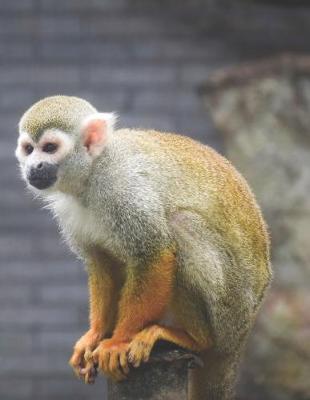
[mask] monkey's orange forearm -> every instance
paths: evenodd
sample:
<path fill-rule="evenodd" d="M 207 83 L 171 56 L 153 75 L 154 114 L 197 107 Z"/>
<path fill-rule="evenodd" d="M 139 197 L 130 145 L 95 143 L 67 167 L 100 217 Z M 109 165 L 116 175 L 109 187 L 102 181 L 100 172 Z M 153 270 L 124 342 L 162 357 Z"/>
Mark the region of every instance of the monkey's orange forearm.
<path fill-rule="evenodd" d="M 90 313 L 89 317 L 90 321 L 90 329 L 102 338 L 106 333 L 110 325 L 111 305 L 114 286 L 113 280 L 111 274 L 101 265 L 92 262 L 88 267 L 89 271 L 89 276 L 88 281 L 89 287 Z"/>
<path fill-rule="evenodd" d="M 175 254 L 170 250 L 163 252 L 158 260 L 149 266 L 137 277 L 133 271 L 133 277 L 129 276 L 121 294 L 121 298 L 119 303 L 118 320 L 113 335 L 112 340 L 119 341 L 128 341 L 137 333 L 148 324 L 159 319 L 162 315 L 171 297 L 175 271 Z"/>

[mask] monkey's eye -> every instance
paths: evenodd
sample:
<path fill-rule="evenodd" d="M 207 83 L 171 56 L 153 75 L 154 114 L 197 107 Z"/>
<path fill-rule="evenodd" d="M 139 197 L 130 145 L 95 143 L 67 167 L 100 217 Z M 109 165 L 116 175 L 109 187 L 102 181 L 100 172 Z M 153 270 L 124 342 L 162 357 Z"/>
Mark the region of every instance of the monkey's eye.
<path fill-rule="evenodd" d="M 54 143 L 47 143 L 43 146 L 42 150 L 47 153 L 51 154 L 55 153 L 58 147 L 58 145 Z"/>
<path fill-rule="evenodd" d="M 30 155 L 33 151 L 34 149 L 32 145 L 31 144 L 27 144 L 25 145 L 24 146 L 24 150 L 27 155 Z"/>

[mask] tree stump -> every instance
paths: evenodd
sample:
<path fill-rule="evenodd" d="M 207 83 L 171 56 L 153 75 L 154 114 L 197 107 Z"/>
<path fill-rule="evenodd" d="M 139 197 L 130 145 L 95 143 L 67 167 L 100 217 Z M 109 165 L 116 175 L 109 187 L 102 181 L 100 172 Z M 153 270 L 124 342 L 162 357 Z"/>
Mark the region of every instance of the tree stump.
<path fill-rule="evenodd" d="M 148 363 L 143 364 L 139 368 L 131 370 L 128 379 L 120 383 L 108 382 L 108 400 L 188 400 L 188 369 L 201 366 L 202 362 L 195 354 L 179 349 L 156 349 L 153 353 Z"/>

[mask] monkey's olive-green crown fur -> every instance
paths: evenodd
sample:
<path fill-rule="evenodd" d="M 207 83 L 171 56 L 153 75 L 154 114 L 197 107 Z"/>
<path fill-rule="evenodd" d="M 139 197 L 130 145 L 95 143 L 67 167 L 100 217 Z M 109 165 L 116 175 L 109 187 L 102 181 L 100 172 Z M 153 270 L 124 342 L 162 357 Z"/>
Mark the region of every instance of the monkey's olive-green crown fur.
<path fill-rule="evenodd" d="M 73 96 L 53 96 L 42 99 L 36 103 L 25 112 L 20 122 L 20 131 L 25 131 L 29 134 L 36 140 L 38 140 L 42 133 L 47 129 L 52 128 L 56 128 L 68 133 L 74 131 L 83 118 L 97 111 L 91 104 L 84 100 Z"/>

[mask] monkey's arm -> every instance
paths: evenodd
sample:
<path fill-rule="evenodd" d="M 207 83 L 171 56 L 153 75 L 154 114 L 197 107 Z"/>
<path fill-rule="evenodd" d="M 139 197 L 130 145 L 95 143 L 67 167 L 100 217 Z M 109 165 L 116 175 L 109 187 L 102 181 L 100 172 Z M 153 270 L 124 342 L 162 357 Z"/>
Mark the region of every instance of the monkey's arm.
<path fill-rule="evenodd" d="M 87 362 L 92 352 L 105 335 L 111 324 L 109 317 L 112 313 L 110 309 L 114 287 L 114 283 L 107 264 L 103 265 L 96 260 L 87 261 L 89 289 L 90 313 L 89 317 L 90 321 L 90 329 L 75 343 L 73 354 L 70 360 L 70 364 L 77 375 L 85 380 L 86 383 L 92 383 L 95 376 L 95 372 L 93 369 L 93 365 Z"/>
<path fill-rule="evenodd" d="M 171 297 L 175 273 L 175 257 L 173 249 L 166 249 L 159 254 L 156 260 L 148 263 L 147 265 L 131 266 L 127 266 L 127 279 L 121 293 L 121 296 L 118 307 L 118 319 L 111 339 L 103 340 L 93 354 L 93 359 L 95 363 L 99 365 L 100 369 L 109 376 L 118 380 L 124 378 L 124 373 L 128 373 L 128 366 L 127 353 L 130 342 L 136 334 L 149 324 L 160 319 Z"/>

